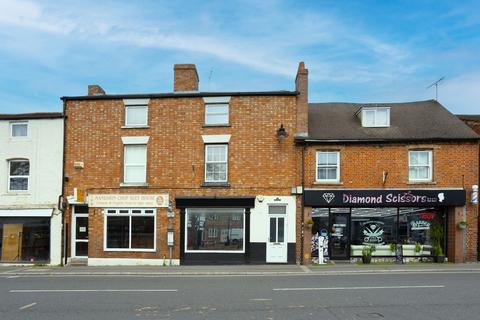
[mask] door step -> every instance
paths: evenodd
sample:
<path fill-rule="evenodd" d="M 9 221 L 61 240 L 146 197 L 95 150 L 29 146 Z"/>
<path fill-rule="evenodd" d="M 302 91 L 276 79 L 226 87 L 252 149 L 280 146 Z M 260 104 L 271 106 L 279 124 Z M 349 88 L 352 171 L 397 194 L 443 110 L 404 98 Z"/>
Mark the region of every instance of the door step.
<path fill-rule="evenodd" d="M 88 258 L 72 258 L 70 261 L 70 266 L 87 266 L 88 264 Z"/>

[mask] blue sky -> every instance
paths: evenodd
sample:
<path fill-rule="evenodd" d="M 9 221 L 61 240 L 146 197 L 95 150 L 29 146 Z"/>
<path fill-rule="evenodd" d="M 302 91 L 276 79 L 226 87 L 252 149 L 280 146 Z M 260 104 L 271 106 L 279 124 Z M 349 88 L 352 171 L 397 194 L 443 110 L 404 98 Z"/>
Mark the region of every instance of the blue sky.
<path fill-rule="evenodd" d="M 363 102 L 386 102 L 424 100 L 436 97 L 434 89 L 425 88 L 440 77 L 445 77 L 439 88 L 439 101 L 455 113 L 480 113 L 480 1 L 470 1 L 207 1 L 22 1 L 0 0 L 0 113 L 12 113 L 61 110 L 60 96 L 86 94 L 88 84 L 99 84 L 109 93 L 172 92 L 174 63 L 196 63 L 200 78 L 200 91 L 230 91 L 293 90 L 298 62 L 304 60 L 310 72 L 310 102 L 344 101 Z"/>

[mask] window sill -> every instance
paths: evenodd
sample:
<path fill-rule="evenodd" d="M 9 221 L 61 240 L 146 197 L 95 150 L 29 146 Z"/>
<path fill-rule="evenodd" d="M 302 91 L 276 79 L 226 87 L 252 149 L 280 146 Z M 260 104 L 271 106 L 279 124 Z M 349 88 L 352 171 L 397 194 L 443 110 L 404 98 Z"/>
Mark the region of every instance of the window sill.
<path fill-rule="evenodd" d="M 343 182 L 327 181 L 316 181 L 312 183 L 315 185 L 343 185 Z"/>
<path fill-rule="evenodd" d="M 13 192 L 8 192 L 1 195 L 5 196 L 29 196 L 32 194 L 29 192 L 17 192 L 11 191 Z"/>
<path fill-rule="evenodd" d="M 201 187 L 224 187 L 229 188 L 230 186 L 231 185 L 227 182 L 203 182 L 201 185 Z"/>
<path fill-rule="evenodd" d="M 156 252 L 156 249 L 122 249 L 124 248 L 116 249 L 111 248 L 113 249 L 104 248 L 104 252 Z"/>
<path fill-rule="evenodd" d="M 143 187 L 147 188 L 148 187 L 148 183 L 120 183 L 120 187 Z"/>
<path fill-rule="evenodd" d="M 203 124 L 202 126 L 203 128 L 214 127 L 231 127 L 231 125 L 229 124 Z"/>
<path fill-rule="evenodd" d="M 407 185 L 435 185 L 438 183 L 435 181 L 409 181 L 408 180 Z"/>
<path fill-rule="evenodd" d="M 121 127 L 123 129 L 147 129 L 151 127 L 147 125 L 140 125 L 136 126 L 132 125 L 126 125 Z"/>

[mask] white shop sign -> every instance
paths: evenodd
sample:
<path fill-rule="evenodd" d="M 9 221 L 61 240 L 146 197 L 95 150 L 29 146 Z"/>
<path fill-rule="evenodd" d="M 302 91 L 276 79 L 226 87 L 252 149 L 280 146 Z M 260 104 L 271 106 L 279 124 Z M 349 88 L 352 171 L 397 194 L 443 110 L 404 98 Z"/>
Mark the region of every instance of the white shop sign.
<path fill-rule="evenodd" d="M 147 208 L 164 207 L 168 207 L 169 199 L 168 194 L 88 194 L 88 203 L 89 207 L 98 207 L 102 208 L 109 207 L 113 208 L 116 207 Z"/>

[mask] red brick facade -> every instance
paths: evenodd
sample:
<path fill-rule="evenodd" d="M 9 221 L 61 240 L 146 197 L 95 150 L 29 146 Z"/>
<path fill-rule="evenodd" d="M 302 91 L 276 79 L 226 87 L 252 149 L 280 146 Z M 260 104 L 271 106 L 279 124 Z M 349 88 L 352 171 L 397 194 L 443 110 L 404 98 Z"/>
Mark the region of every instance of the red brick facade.
<path fill-rule="evenodd" d="M 420 188 L 431 189 L 454 188 L 465 188 L 467 192 L 466 219 L 468 224 L 465 239 L 462 231 L 455 226 L 464 218 L 463 208 L 451 209 L 448 213 L 448 237 L 449 259 L 456 262 L 467 261 L 475 261 L 477 257 L 477 229 L 478 221 L 477 206 L 470 203 L 471 186 L 478 182 L 478 146 L 476 142 L 453 142 L 451 143 L 418 143 L 350 144 L 339 144 L 311 145 L 306 149 L 304 162 L 305 168 L 305 188 L 334 189 L 409 189 Z M 412 183 L 408 181 L 408 150 L 420 148 L 433 150 L 433 178 L 431 183 Z M 324 150 L 336 150 L 340 152 L 340 183 L 328 184 L 315 182 L 316 162 L 316 152 Z M 305 235 L 305 252 L 310 252 L 310 237 Z M 387 178 L 383 184 L 383 172 L 388 172 Z M 307 219 L 311 211 L 308 207 L 305 211 Z M 467 247 L 464 253 L 464 243 Z"/>

